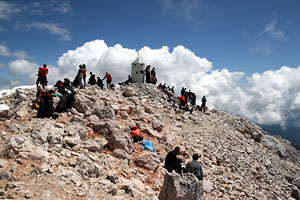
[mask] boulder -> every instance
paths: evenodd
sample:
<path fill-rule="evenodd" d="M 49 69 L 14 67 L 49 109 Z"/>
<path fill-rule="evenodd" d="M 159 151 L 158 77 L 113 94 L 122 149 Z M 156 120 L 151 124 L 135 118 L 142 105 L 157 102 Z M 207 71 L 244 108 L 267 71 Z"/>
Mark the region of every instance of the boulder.
<path fill-rule="evenodd" d="M 279 157 L 284 158 L 285 156 L 285 149 L 283 145 L 281 144 L 280 140 L 273 136 L 269 135 L 264 135 L 261 140 L 261 144 L 269 149 L 278 155 Z"/>
<path fill-rule="evenodd" d="M 108 106 L 103 106 L 105 107 L 98 107 L 91 113 L 93 114 L 100 118 L 101 119 L 109 119 L 114 120 L 115 118 L 115 113 L 112 107 Z"/>
<path fill-rule="evenodd" d="M 157 132 L 161 132 L 163 128 L 163 126 L 161 122 L 159 121 L 153 121 L 152 123 L 152 127 L 153 129 L 159 131 Z"/>
<path fill-rule="evenodd" d="M 105 146 L 107 145 L 107 141 L 105 139 L 101 138 L 102 139 L 96 138 L 94 139 L 87 140 L 83 142 L 82 147 L 92 152 L 101 152 L 104 147 Z"/>
<path fill-rule="evenodd" d="M 153 171 L 156 171 L 160 163 L 159 157 L 158 159 L 156 152 L 152 152 L 146 151 L 144 152 L 138 156 L 134 162 L 136 163 L 136 165 L 142 168 Z"/>
<path fill-rule="evenodd" d="M 80 113 L 81 113 L 85 114 L 86 112 L 86 111 L 90 110 L 90 107 L 92 107 L 93 103 L 90 99 L 87 98 L 82 95 L 75 95 L 75 101 L 72 106 Z"/>
<path fill-rule="evenodd" d="M 100 176 L 101 175 L 100 171 L 100 167 L 94 162 L 85 157 L 80 157 L 79 159 L 78 157 L 76 164 L 76 168 L 79 173 L 80 174 L 85 178 L 89 177 L 93 177 L 95 178 Z"/>
<path fill-rule="evenodd" d="M 72 123 L 69 123 L 65 129 L 65 133 L 66 131 L 67 135 L 72 136 L 79 136 L 81 140 L 85 140 L 87 136 L 87 132 L 86 128 L 83 124 L 74 122 L 70 122 Z"/>
<path fill-rule="evenodd" d="M 14 116 L 14 112 L 10 110 L 0 110 L 0 119 L 4 119 L 3 120 L 12 118 Z"/>
<path fill-rule="evenodd" d="M 199 181 L 194 175 L 190 173 L 186 173 L 181 175 L 176 173 L 166 173 L 164 177 L 164 181 L 162 189 L 159 195 L 159 200 L 202 200 L 204 199 L 203 194 L 203 190 L 202 181 Z"/>
<path fill-rule="evenodd" d="M 128 153 L 131 153 L 133 150 L 133 143 L 131 138 L 128 133 L 124 132 L 120 130 L 116 130 L 110 134 L 106 135 L 105 137 L 108 142 L 108 146 L 112 151 L 116 149 L 120 149 L 124 150 Z"/>
<path fill-rule="evenodd" d="M 63 129 L 58 128 L 54 128 L 54 130 L 53 128 L 49 134 L 48 133 L 47 140 L 49 144 L 51 148 L 52 147 L 59 144 L 59 145 L 63 144 L 63 137 L 65 134 L 63 130 Z"/>
<path fill-rule="evenodd" d="M 126 97 L 133 97 L 134 95 L 134 91 L 132 89 L 126 88 L 124 92 L 123 91 L 123 96 Z"/>
<path fill-rule="evenodd" d="M 65 144 L 70 147 L 72 148 L 73 147 L 76 145 L 80 144 L 80 140 L 81 141 L 79 136 L 69 137 L 71 136 L 66 136 L 64 139 Z"/>
<path fill-rule="evenodd" d="M 47 142 L 47 138 L 50 131 L 46 129 L 43 129 L 39 131 L 38 130 L 32 131 L 32 134 L 31 132 L 30 137 L 35 144 L 42 144 L 46 142 Z"/>
<path fill-rule="evenodd" d="M 111 134 L 113 131 L 115 127 L 116 126 L 115 121 L 111 120 L 109 120 L 105 122 L 99 122 L 94 125 L 93 124 L 93 129 L 95 132 L 100 134 L 103 135 Z"/>
<path fill-rule="evenodd" d="M 127 159 L 131 159 L 131 157 L 125 150 L 119 149 L 114 149 L 112 155 L 117 158 L 120 159 L 124 159 L 122 160 Z"/>

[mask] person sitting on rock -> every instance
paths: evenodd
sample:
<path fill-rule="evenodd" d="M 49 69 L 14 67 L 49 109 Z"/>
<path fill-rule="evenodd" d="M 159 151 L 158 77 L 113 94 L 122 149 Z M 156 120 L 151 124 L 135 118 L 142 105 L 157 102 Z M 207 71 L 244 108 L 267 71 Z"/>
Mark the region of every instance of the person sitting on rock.
<path fill-rule="evenodd" d="M 202 167 L 201 163 L 197 161 L 199 157 L 198 154 L 194 154 L 193 157 L 192 155 L 193 161 L 188 162 L 186 166 L 187 172 L 192 173 L 199 179 L 197 180 L 203 180 L 203 176 Z"/>
<path fill-rule="evenodd" d="M 184 96 L 180 96 L 179 99 L 180 102 L 179 107 L 180 109 L 184 109 L 186 104 L 185 97 Z"/>
<path fill-rule="evenodd" d="M 52 117 L 53 115 L 53 102 L 52 93 L 54 93 L 54 91 L 48 89 L 47 84 L 48 83 L 47 80 L 42 80 L 41 84 L 38 89 L 41 96 L 40 99 L 39 103 L 38 116 L 39 118 L 48 117 Z"/>
<path fill-rule="evenodd" d="M 132 79 L 130 75 L 128 75 L 128 79 L 125 81 L 117 84 L 121 85 L 119 86 L 126 85 L 127 85 L 132 82 Z"/>
<path fill-rule="evenodd" d="M 88 81 L 88 84 L 93 85 L 95 85 L 97 81 L 96 82 L 95 73 L 94 75 L 91 71 L 90 73 L 90 77 Z"/>
<path fill-rule="evenodd" d="M 182 172 L 182 165 L 181 167 L 182 160 L 178 158 L 177 159 L 177 155 L 179 155 L 180 151 L 180 147 L 176 146 L 173 151 L 170 151 L 167 155 L 165 159 L 165 166 L 164 166 L 167 170 L 168 172 L 172 172 L 173 170 L 178 173 L 181 174 Z"/>
<path fill-rule="evenodd" d="M 134 142 L 135 143 L 139 142 L 143 140 L 143 138 L 141 134 L 141 130 L 139 129 L 137 128 L 139 127 L 134 126 L 131 128 L 131 132 L 130 133 L 133 138 Z"/>
<path fill-rule="evenodd" d="M 102 90 L 104 87 L 103 80 L 99 77 L 97 77 L 97 84 Z"/>

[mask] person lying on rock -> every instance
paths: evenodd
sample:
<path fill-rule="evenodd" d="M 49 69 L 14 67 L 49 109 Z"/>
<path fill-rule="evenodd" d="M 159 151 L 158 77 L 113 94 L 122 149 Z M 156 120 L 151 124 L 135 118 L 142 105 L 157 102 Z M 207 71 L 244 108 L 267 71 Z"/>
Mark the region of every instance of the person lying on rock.
<path fill-rule="evenodd" d="M 141 130 L 139 129 L 137 128 L 139 127 L 134 126 L 131 128 L 131 132 L 130 133 L 133 138 L 134 142 L 135 143 L 139 142 L 143 140 L 143 138 L 141 134 Z"/>
<path fill-rule="evenodd" d="M 180 147 L 176 146 L 173 151 L 170 151 L 167 155 L 165 159 L 165 165 L 164 167 L 169 171 L 167 172 L 172 172 L 173 170 L 178 173 L 181 174 L 182 172 L 182 165 L 181 167 L 182 160 L 178 158 L 177 159 L 177 155 L 179 155 L 180 151 Z"/>
<path fill-rule="evenodd" d="M 203 178 L 202 166 L 200 162 L 197 161 L 199 157 L 198 154 L 194 154 L 193 157 L 192 155 L 193 161 L 188 162 L 186 166 L 187 172 L 192 173 L 199 179 L 197 180 L 202 180 Z"/>

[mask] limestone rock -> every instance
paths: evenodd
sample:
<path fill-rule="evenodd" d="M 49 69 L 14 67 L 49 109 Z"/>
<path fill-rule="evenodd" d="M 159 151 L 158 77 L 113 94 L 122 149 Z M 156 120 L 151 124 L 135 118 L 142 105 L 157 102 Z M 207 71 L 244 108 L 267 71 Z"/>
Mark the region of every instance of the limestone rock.
<path fill-rule="evenodd" d="M 153 171 L 156 171 L 160 163 L 160 160 L 158 158 L 156 153 L 154 152 L 145 151 L 137 157 L 135 161 L 136 165 L 145 169 Z"/>
<path fill-rule="evenodd" d="M 111 134 L 106 135 L 105 137 L 108 142 L 108 146 L 111 150 L 120 149 L 124 150 L 129 153 L 131 153 L 133 150 L 133 143 L 131 138 L 128 133 L 125 132 L 120 130 L 116 130 L 116 131 L 111 133 Z"/>
<path fill-rule="evenodd" d="M 123 96 L 126 97 L 130 97 L 134 96 L 134 91 L 128 88 L 127 87 L 123 93 Z"/>
<path fill-rule="evenodd" d="M 108 106 L 104 106 L 106 107 L 99 107 L 95 108 L 95 110 L 91 113 L 95 115 L 100 119 L 109 119 L 114 120 L 115 118 L 115 114 L 114 110 L 110 107 Z"/>
<path fill-rule="evenodd" d="M 182 174 L 182 175 L 175 173 L 166 173 L 164 179 L 164 183 L 161 191 L 159 195 L 159 200 L 199 200 L 204 199 L 203 194 L 203 190 L 202 181 L 199 181 L 194 175 L 190 173 Z"/>
<path fill-rule="evenodd" d="M 80 123 L 73 122 L 69 123 L 65 129 L 65 133 L 66 131 L 67 135 L 72 136 L 79 136 L 81 140 L 85 140 L 87 135 L 87 131 L 86 128 Z"/>
<path fill-rule="evenodd" d="M 119 149 L 114 149 L 112 155 L 117 158 L 122 159 L 131 159 L 130 153 L 129 155 L 125 150 Z"/>
<path fill-rule="evenodd" d="M 159 131 L 157 132 L 161 132 L 163 128 L 163 126 L 161 122 L 159 121 L 155 121 L 153 122 L 152 123 L 152 127 L 153 129 Z"/>
<path fill-rule="evenodd" d="M 84 148 L 90 150 L 88 151 L 97 152 L 101 152 L 104 147 L 105 146 L 107 145 L 107 141 L 104 139 L 103 138 L 101 139 L 95 138 L 97 139 L 92 139 L 84 141 L 82 145 L 83 147 Z"/>

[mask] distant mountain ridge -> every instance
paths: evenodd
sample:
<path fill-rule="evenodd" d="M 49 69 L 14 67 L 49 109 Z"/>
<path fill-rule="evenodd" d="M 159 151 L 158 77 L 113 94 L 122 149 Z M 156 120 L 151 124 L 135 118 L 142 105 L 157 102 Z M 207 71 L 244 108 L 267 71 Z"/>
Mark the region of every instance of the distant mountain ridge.
<path fill-rule="evenodd" d="M 288 126 L 284 129 L 283 129 L 278 125 L 258 125 L 264 130 L 272 134 L 273 135 L 279 135 L 283 138 L 289 140 L 293 145 L 293 146 L 299 150 L 300 150 L 300 127 L 296 127 Z"/>

